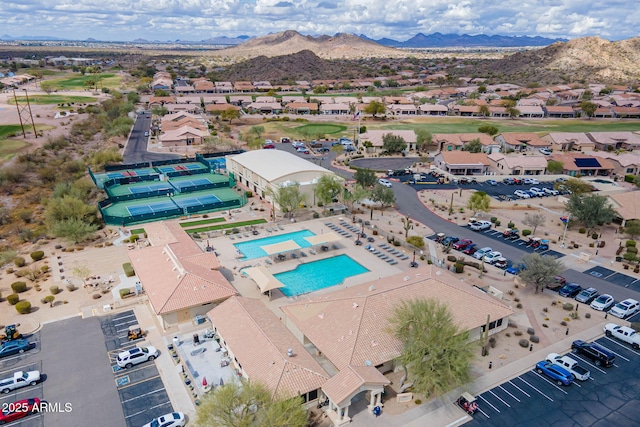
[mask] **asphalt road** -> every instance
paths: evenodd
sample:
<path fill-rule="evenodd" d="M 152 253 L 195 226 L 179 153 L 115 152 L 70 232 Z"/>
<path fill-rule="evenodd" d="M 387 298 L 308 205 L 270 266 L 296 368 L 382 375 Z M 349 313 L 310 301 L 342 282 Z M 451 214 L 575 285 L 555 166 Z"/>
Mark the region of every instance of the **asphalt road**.
<path fill-rule="evenodd" d="M 155 153 L 147 151 L 148 138 L 144 134 L 149 131 L 152 121 L 149 114 L 140 114 L 136 116 L 136 120 L 127 142 L 123 156 L 123 163 L 128 164 L 179 158 L 181 156 L 176 154 Z"/>

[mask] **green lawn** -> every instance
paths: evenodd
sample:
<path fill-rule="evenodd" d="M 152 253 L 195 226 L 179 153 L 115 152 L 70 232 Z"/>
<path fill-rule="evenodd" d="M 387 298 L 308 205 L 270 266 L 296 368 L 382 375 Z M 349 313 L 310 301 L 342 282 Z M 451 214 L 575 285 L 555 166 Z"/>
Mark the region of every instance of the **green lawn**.
<path fill-rule="evenodd" d="M 1 139 L 21 133 L 21 126 L 19 125 L 0 125 L 0 139 Z"/>
<path fill-rule="evenodd" d="M 189 233 L 196 233 L 210 231 L 235 228 L 246 226 L 261 224 L 268 222 L 264 219 L 258 219 L 254 220 L 246 221 L 241 222 L 229 223 L 204 227 L 185 230 Z"/>
<path fill-rule="evenodd" d="M 201 220 L 184 222 L 180 223 L 180 226 L 184 228 L 191 227 L 208 224 L 216 223 L 220 222 L 224 222 L 227 221 L 223 218 L 218 217 L 216 218 L 212 218 Z"/>
<path fill-rule="evenodd" d="M 79 73 L 75 73 L 65 77 L 46 80 L 42 83 L 54 90 L 83 90 L 87 88 L 86 83 L 95 81 L 96 76 L 90 74 L 86 75 L 82 75 Z M 100 82 L 97 87 L 115 88 L 119 87 L 121 82 L 121 76 L 111 73 L 104 73 L 100 75 Z"/>
<path fill-rule="evenodd" d="M 88 103 L 93 103 L 97 101 L 97 98 L 88 96 L 76 96 L 54 95 L 35 95 L 33 96 L 29 96 L 29 102 L 35 104 L 45 104 Z M 26 97 L 17 97 L 19 102 L 26 102 Z M 10 98 L 8 102 L 13 103 L 13 98 Z"/>
<path fill-rule="evenodd" d="M 296 127 L 293 130 L 301 135 L 312 135 L 331 134 L 343 132 L 348 128 L 346 126 L 338 124 L 311 123 Z"/>
<path fill-rule="evenodd" d="M 136 229 L 130 230 L 130 232 L 132 235 L 136 234 L 141 235 L 145 234 L 145 232 L 144 228 L 138 228 Z"/>
<path fill-rule="evenodd" d="M 29 145 L 29 143 L 23 140 L 18 140 L 2 139 L 0 136 L 0 163 L 8 160 L 14 156 L 16 152 L 25 147 Z"/>

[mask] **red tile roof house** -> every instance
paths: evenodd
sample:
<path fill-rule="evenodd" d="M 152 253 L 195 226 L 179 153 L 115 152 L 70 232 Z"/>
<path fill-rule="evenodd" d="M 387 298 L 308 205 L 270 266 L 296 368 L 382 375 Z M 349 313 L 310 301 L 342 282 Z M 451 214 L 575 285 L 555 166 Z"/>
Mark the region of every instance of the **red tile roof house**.
<path fill-rule="evenodd" d="M 545 116 L 551 118 L 576 118 L 576 113 L 572 106 L 546 106 L 542 108 L 544 108 L 545 112 Z"/>
<path fill-rule="evenodd" d="M 490 315 L 489 335 L 507 329 L 509 316 L 514 313 L 506 304 L 484 292 L 461 282 L 449 273 L 427 265 L 412 272 L 406 272 L 332 292 L 320 297 L 314 297 L 280 307 L 285 316 L 285 323 L 300 342 L 312 344 L 319 354 L 325 357 L 339 372 L 321 388 L 329 398 L 333 414 L 328 414 L 337 426 L 336 420 L 348 419 L 348 408 L 353 397 L 365 390 L 371 391 L 370 408 L 379 403 L 378 396 L 385 383 L 380 374 L 394 370 L 394 359 L 401 355 L 402 345 L 388 330 L 387 320 L 398 303 L 417 298 L 437 300 L 450 308 L 455 322 L 462 330 L 469 331 L 470 342 L 478 339 Z"/>
<path fill-rule="evenodd" d="M 502 133 L 494 138 L 496 142 L 501 144 L 504 152 L 514 151 L 519 152 L 529 151 L 531 152 L 539 150 L 541 148 L 549 148 L 552 144 L 541 139 L 534 133 Z"/>
<path fill-rule="evenodd" d="M 559 132 L 552 132 L 541 137 L 541 139 L 550 143 L 552 151 L 593 151 L 595 144 L 585 133 Z"/>
<path fill-rule="evenodd" d="M 615 168 L 612 162 L 606 159 L 580 153 L 572 152 L 568 152 L 564 153 L 552 153 L 551 159 L 563 163 L 563 173 L 572 177 L 583 176 L 610 176 L 613 172 Z"/>
<path fill-rule="evenodd" d="M 448 110 L 447 106 L 438 104 L 431 104 L 427 103 L 418 106 L 419 114 L 425 115 L 438 116 L 445 116 L 448 114 Z"/>
<path fill-rule="evenodd" d="M 169 113 L 183 112 L 181 111 L 192 113 L 198 113 L 201 111 L 201 107 L 199 103 L 198 104 L 182 103 L 176 103 L 174 104 L 165 104 L 164 107 Z"/>
<path fill-rule="evenodd" d="M 490 164 L 491 171 L 501 175 L 525 175 L 529 176 L 534 175 L 544 175 L 547 167 L 547 158 L 541 155 L 539 156 L 531 156 L 513 155 L 507 156 L 501 153 L 494 153 L 487 156 Z"/>
<path fill-rule="evenodd" d="M 616 211 L 617 215 L 621 221 L 621 225 L 624 227 L 627 221 L 636 220 L 640 220 L 640 191 L 626 191 L 628 192 L 610 195 L 609 198 L 612 202 L 612 205 Z"/>
<path fill-rule="evenodd" d="M 619 107 L 615 106 L 611 108 L 616 118 L 640 118 L 640 108 L 636 107 Z"/>
<path fill-rule="evenodd" d="M 202 96 L 201 94 L 202 101 L 205 105 L 212 104 L 227 104 L 227 100 L 226 96 L 221 95 L 203 94 Z"/>
<path fill-rule="evenodd" d="M 318 109 L 318 104 L 314 103 L 300 102 L 291 102 L 285 105 L 285 111 L 294 114 L 306 114 L 317 113 Z"/>
<path fill-rule="evenodd" d="M 190 321 L 198 315 L 204 315 L 216 305 L 238 293 L 219 270 L 220 264 L 214 252 L 204 252 L 175 220 L 144 224 L 145 231 L 152 246 L 140 249 L 129 251 L 128 255 L 134 269 L 147 295 L 152 308 L 164 329 Z"/>
<path fill-rule="evenodd" d="M 210 136 L 209 132 L 194 128 L 190 126 L 184 126 L 174 130 L 170 130 L 162 133 L 159 138 L 163 147 L 184 146 L 202 144 L 206 137 Z"/>
<path fill-rule="evenodd" d="M 630 174 L 635 175 L 640 175 L 640 153 L 634 152 L 621 153 L 602 151 L 595 151 L 590 154 L 596 157 L 606 158 L 614 165 L 614 173 L 617 175 L 622 176 Z"/>
<path fill-rule="evenodd" d="M 437 145 L 439 151 L 446 151 L 461 150 L 465 145 L 474 140 L 478 139 L 483 146 L 482 151 L 485 153 L 499 152 L 501 148 L 501 144 L 493 140 L 489 135 L 482 133 L 471 133 L 467 134 L 434 134 L 432 139 L 433 143 Z"/>
<path fill-rule="evenodd" d="M 220 340 L 220 344 L 226 348 L 238 375 L 246 379 L 264 384 L 275 396 L 287 398 L 300 395 L 306 403 L 317 400 L 321 393 L 320 389 L 329 380 L 330 376 L 274 313 L 260 300 L 237 296 L 233 296 L 212 309 L 207 314 Z"/>
<path fill-rule="evenodd" d="M 435 165 L 440 169 L 453 175 L 485 175 L 489 169 L 489 162 L 485 153 L 473 153 L 462 151 L 441 151 L 434 158 Z"/>
<path fill-rule="evenodd" d="M 359 135 L 359 140 L 362 145 L 366 140 L 372 144 L 373 151 L 377 150 L 381 152 L 383 145 L 383 139 L 384 135 L 389 134 L 395 135 L 403 138 L 407 144 L 407 148 L 410 150 L 415 149 L 417 141 L 417 137 L 414 130 L 368 130 L 367 132 Z M 367 150 L 372 150 L 368 148 Z"/>
<path fill-rule="evenodd" d="M 590 132 L 586 135 L 595 143 L 595 147 L 600 150 L 616 150 L 620 149 L 627 150 L 635 150 L 640 148 L 640 135 L 633 132 Z"/>
<path fill-rule="evenodd" d="M 520 112 L 519 117 L 534 118 L 542 118 L 546 115 L 542 107 L 538 105 L 520 105 L 516 107 Z"/>

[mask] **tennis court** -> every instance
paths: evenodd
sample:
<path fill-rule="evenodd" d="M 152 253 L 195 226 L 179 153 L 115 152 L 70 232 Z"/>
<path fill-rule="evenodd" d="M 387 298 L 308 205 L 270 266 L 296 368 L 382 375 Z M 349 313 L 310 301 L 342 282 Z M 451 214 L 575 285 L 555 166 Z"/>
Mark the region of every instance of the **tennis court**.
<path fill-rule="evenodd" d="M 161 173 L 168 174 L 166 173 L 176 172 L 193 171 L 197 170 L 206 169 L 204 165 L 200 163 L 186 163 L 182 164 L 175 164 L 171 165 L 157 166 L 156 169 Z"/>
<path fill-rule="evenodd" d="M 174 203 L 170 201 L 165 201 L 163 202 L 157 202 L 143 205 L 127 206 L 127 210 L 131 216 L 143 215 L 148 214 L 159 212 L 164 212 L 169 210 L 176 209 L 176 207 Z"/>
<path fill-rule="evenodd" d="M 132 186 L 128 187 L 129 192 L 132 194 L 150 193 L 158 191 L 168 191 L 173 190 L 173 187 L 167 183 L 158 183 L 156 184 L 152 184 L 141 186 Z"/>
<path fill-rule="evenodd" d="M 144 169 L 126 170 L 108 172 L 105 174 L 108 179 L 117 179 L 130 177 L 141 176 L 147 176 L 157 172 L 153 169 L 149 168 Z"/>
<path fill-rule="evenodd" d="M 186 198 L 174 199 L 175 204 L 176 204 L 181 208 L 185 208 L 197 206 L 201 206 L 208 205 L 221 202 L 219 198 L 214 195 L 199 195 L 201 196 Z"/>
<path fill-rule="evenodd" d="M 178 181 L 176 180 L 172 181 L 172 185 L 179 190 L 192 187 L 196 187 L 206 185 L 213 183 L 209 179 L 205 178 L 194 178 L 196 179 L 182 180 Z"/>

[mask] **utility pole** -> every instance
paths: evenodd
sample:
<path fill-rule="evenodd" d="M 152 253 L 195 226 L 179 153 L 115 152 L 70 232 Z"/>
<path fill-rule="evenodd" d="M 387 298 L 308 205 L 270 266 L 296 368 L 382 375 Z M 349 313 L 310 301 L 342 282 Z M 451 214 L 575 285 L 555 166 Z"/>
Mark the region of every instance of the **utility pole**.
<path fill-rule="evenodd" d="M 25 92 L 26 105 L 19 102 L 14 88 L 13 90 L 14 100 L 17 110 L 19 118 L 21 128 L 24 138 L 26 138 L 26 134 L 25 125 L 31 124 L 32 126 L 35 137 L 36 138 L 38 137 L 30 106 L 27 89 L 23 89 Z"/>

